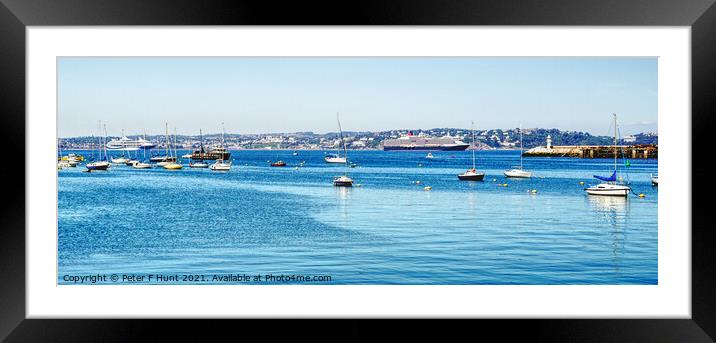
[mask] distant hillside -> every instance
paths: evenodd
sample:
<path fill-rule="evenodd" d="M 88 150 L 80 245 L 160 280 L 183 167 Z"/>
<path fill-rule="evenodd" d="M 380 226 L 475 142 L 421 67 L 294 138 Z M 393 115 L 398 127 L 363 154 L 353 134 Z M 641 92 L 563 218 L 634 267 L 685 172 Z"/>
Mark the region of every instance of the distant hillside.
<path fill-rule="evenodd" d="M 321 134 L 310 132 L 289 133 L 243 134 L 225 134 L 225 144 L 231 149 L 260 149 L 264 148 L 283 149 L 332 149 L 339 145 L 338 132 L 332 132 Z M 414 135 L 425 135 L 435 137 L 451 136 L 468 143 L 472 143 L 472 133 L 470 129 L 460 128 L 435 128 L 431 129 L 409 129 L 374 132 L 342 132 L 349 149 L 379 149 L 383 140 L 397 138 L 410 132 Z M 558 129 L 523 129 L 524 149 L 540 146 L 545 146 L 547 135 L 551 136 L 553 145 L 609 145 L 613 143 L 613 138 L 606 136 L 595 136 L 586 132 L 568 131 L 562 131 Z M 480 148 L 502 148 L 507 149 L 519 147 L 519 129 L 504 129 L 474 130 Z M 61 145 L 63 149 L 81 148 L 97 148 L 98 137 L 84 136 L 86 137 L 62 138 Z M 654 133 L 642 133 L 623 138 L 619 143 L 626 144 L 658 144 L 658 136 Z M 198 136 L 190 136 L 178 135 L 177 140 L 178 148 L 195 148 L 199 146 Z M 216 146 L 221 144 L 221 134 L 207 134 L 203 136 L 205 146 Z M 164 148 L 166 138 L 162 135 L 148 135 L 147 139 L 156 143 L 159 148 Z M 111 140 L 120 137 L 107 137 Z"/>

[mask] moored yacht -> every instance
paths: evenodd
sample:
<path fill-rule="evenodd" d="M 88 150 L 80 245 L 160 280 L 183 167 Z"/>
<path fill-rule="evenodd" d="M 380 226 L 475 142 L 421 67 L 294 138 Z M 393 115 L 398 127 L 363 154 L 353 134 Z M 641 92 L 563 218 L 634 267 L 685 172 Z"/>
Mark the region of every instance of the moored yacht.
<path fill-rule="evenodd" d="M 618 133 L 617 126 L 617 115 L 613 113 L 614 119 L 614 170 L 611 176 L 607 177 L 592 175 L 603 182 L 597 185 L 584 188 L 588 195 L 617 196 L 628 196 L 632 189 L 627 185 L 618 183 L 617 170 L 617 157 L 618 153 L 617 148 L 617 137 Z"/>
<path fill-rule="evenodd" d="M 475 152 L 475 141 L 474 124 L 473 122 L 472 133 L 473 139 L 472 146 L 473 144 L 472 155 L 472 160 L 473 164 L 472 168 L 463 173 L 458 175 L 458 179 L 464 181 L 483 181 L 485 173 L 476 171 Z"/>
<path fill-rule="evenodd" d="M 532 172 L 523 169 L 523 142 L 522 128 L 521 123 L 519 128 L 520 134 L 520 163 L 519 167 L 515 167 L 509 170 L 504 171 L 504 175 L 508 177 L 517 178 L 532 178 Z"/>

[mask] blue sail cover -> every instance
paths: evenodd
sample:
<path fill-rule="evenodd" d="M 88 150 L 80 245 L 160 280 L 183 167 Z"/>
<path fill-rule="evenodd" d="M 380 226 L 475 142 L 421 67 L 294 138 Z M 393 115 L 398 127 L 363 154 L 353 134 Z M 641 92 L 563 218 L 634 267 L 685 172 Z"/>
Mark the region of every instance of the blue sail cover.
<path fill-rule="evenodd" d="M 616 170 L 615 170 L 612 175 L 608 177 L 604 177 L 596 175 L 593 175 L 593 177 L 603 181 L 616 181 Z"/>

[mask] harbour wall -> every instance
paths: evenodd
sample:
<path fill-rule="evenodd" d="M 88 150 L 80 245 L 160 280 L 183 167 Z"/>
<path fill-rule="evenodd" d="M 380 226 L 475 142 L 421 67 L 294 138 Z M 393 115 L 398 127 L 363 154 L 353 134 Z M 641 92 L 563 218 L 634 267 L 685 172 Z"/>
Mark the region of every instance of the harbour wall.
<path fill-rule="evenodd" d="M 524 152 L 522 156 L 529 157 L 566 157 L 589 158 L 614 158 L 614 146 L 553 146 L 549 148 L 545 147 L 538 147 L 530 149 Z M 635 159 L 658 158 L 658 145 L 632 145 L 630 146 L 617 146 L 617 157 L 622 158 Z"/>

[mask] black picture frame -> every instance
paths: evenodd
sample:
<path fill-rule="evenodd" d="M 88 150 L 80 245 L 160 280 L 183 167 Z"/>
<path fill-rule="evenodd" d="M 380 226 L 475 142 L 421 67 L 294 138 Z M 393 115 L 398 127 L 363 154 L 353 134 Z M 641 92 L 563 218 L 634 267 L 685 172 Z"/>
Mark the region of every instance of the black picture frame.
<path fill-rule="evenodd" d="M 716 337 L 716 266 L 716 243 L 714 229 L 709 225 L 707 213 L 714 184 L 707 173 L 709 164 L 701 162 L 716 154 L 707 141 L 716 109 L 716 9 L 713 0 L 690 1 L 676 0 L 525 0 L 398 1 L 306 2 L 289 2 L 282 4 L 266 1 L 196 1 L 174 0 L 150 1 L 132 0 L 119 1 L 75 0 L 0 0 L 0 135 L 7 144 L 25 143 L 25 30 L 26 26 L 75 25 L 522 25 L 687 26 L 691 28 L 692 86 L 691 142 L 682 142 L 692 147 L 692 181 L 698 184 L 698 192 L 692 192 L 692 227 L 678 228 L 692 231 L 692 319 L 595 319 L 525 320 L 483 320 L 469 324 L 480 336 L 497 333 L 501 338 L 526 337 L 531 341 L 640 342 L 713 342 Z M 15 167 L 0 167 L 4 190 L 0 236 L 0 338 L 8 342 L 63 341 L 73 342 L 96 341 L 135 341 L 161 337 L 162 341 L 172 336 L 187 337 L 198 325 L 209 326 L 211 330 L 199 330 L 206 341 L 210 336 L 236 332 L 236 323 L 232 321 L 182 321 L 183 330 L 160 330 L 168 321 L 120 320 L 73 320 L 25 319 L 25 185 L 25 170 L 19 164 Z M 345 333 L 359 333 L 359 327 L 350 325 Z M 669 113 L 681 117 L 687 114 Z"/>

